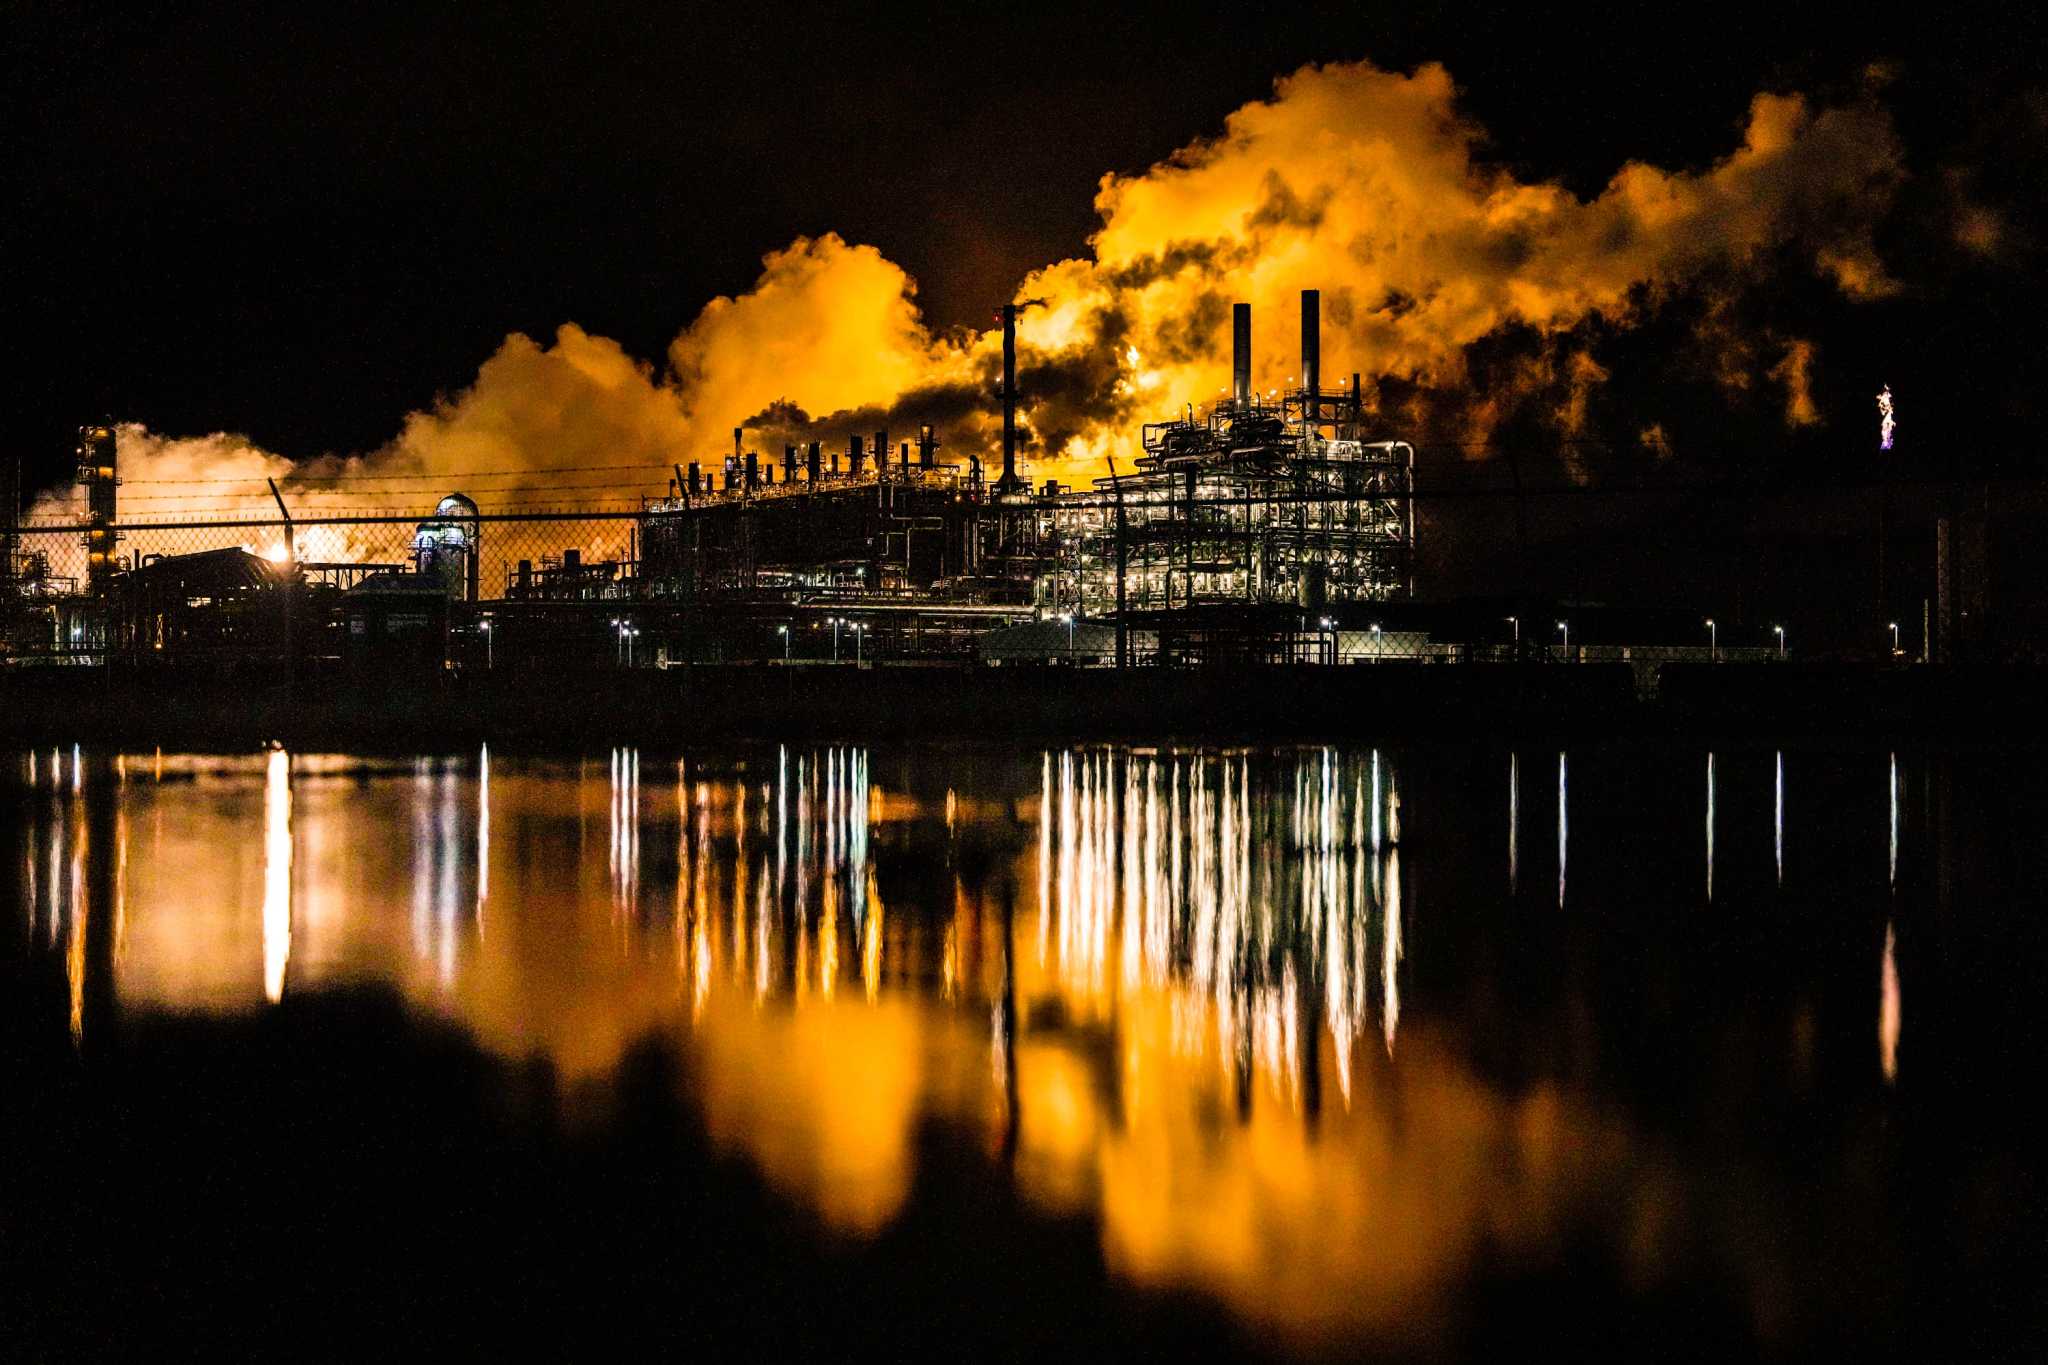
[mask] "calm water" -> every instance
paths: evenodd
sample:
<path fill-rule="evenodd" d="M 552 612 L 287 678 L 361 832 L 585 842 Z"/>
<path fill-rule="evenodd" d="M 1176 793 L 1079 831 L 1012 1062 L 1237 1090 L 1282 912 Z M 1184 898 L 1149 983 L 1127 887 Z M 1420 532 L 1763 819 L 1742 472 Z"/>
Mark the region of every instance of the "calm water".
<path fill-rule="evenodd" d="M 2021 1117 L 2039 1065 L 2045 793 L 2035 760 L 1747 749 L 804 749 L 668 754 L 626 748 L 566 762 L 484 752 L 400 760 L 272 751 L 225 757 L 64 749 L 7 755 L 14 1035 L 63 1039 L 71 1058 L 30 1079 L 56 1087 L 159 1017 L 252 1021 L 343 986 L 388 989 L 416 1019 L 451 1023 L 522 1077 L 544 1062 L 568 1126 L 602 1123 L 604 1085 L 650 1037 L 674 1052 L 687 1121 L 726 1168 L 797 1210 L 821 1244 L 854 1247 L 922 1236 L 914 1211 L 938 1169 L 970 1166 L 1025 1219 L 1082 1231 L 1109 1292 L 1205 1304 L 1263 1347 L 1437 1353 L 1516 1333 L 1509 1315 L 1600 1285 L 1599 1309 L 1649 1315 L 1651 1340 L 1792 1354 L 1824 1341 L 1896 1346 L 1938 1329 L 2023 1342 L 2039 1314 L 2033 1244 L 2039 1145 Z M 1028 1277 L 1030 1250 L 953 1229 L 933 1254 Z M 223 1064 L 150 1055 L 159 1071 Z"/>

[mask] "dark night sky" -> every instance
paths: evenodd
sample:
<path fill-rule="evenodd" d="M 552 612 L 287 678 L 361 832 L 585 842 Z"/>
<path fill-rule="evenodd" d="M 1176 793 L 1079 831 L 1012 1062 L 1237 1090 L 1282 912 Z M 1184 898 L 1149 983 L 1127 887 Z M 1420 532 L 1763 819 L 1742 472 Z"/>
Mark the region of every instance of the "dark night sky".
<path fill-rule="evenodd" d="M 2043 28 L 2032 5 L 1967 12 L 1939 6 L 1892 24 L 1868 7 L 1787 17 L 1781 5 L 1706 5 L 1665 16 L 1628 4 L 1562 16 L 1536 5 L 1459 6 L 1419 2 L 1108 14 L 1093 6 L 957 6 L 889 20 L 851 6 L 151 4 L 108 15 L 60 3 L 5 4 L 0 287 L 11 346 L 0 406 L 0 446 L 55 474 L 69 461 L 67 429 L 101 413 L 184 433 L 226 428 L 292 454 L 368 449 L 392 437 L 404 412 L 465 385 L 508 330 L 544 336 L 571 319 L 652 360 L 711 295 L 746 289 L 764 252 L 827 229 L 877 246 L 916 275 L 933 322 L 979 324 L 1028 269 L 1084 250 L 1099 175 L 1140 169 L 1202 134 L 1302 62 L 1362 58 L 1393 69 L 1442 60 L 1507 165 L 1592 192 L 1626 159 L 1696 168 L 1731 150 L 1753 92 L 1842 89 L 1874 58 L 1903 64 L 1887 100 L 1920 186 L 1962 163 L 1978 173 L 1977 191 L 2025 222 L 2039 201 Z M 2005 279 L 1936 280 L 1906 315 L 1957 375 L 1981 379 L 1991 399 L 1979 435 L 2001 441 L 2032 407 L 2042 350 L 2033 246 Z M 1907 221 L 1883 244 L 1911 257 L 1916 229 Z"/>

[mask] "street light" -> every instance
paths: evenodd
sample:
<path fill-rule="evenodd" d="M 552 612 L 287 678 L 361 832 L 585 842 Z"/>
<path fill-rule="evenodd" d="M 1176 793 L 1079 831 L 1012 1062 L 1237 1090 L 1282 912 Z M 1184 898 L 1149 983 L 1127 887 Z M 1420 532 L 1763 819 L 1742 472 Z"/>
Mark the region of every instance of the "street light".
<path fill-rule="evenodd" d="M 1717 630 L 1716 621 L 1712 618 L 1706 618 L 1705 623 L 1710 632 L 1710 661 L 1718 662 Z"/>
<path fill-rule="evenodd" d="M 487 671 L 494 669 L 494 654 L 492 630 L 492 622 L 487 618 L 480 622 L 480 628 L 485 638 L 487 649 Z"/>
<path fill-rule="evenodd" d="M 1319 627 L 1330 635 L 1330 660 L 1333 664 L 1338 661 L 1338 640 L 1335 632 L 1333 619 L 1326 616 L 1319 619 Z"/>
<path fill-rule="evenodd" d="M 785 663 L 789 663 L 790 655 L 790 634 L 788 624 L 778 625 L 778 633 L 782 638 L 785 654 Z"/>
<path fill-rule="evenodd" d="M 1374 644 L 1375 660 L 1379 660 L 1382 654 L 1382 629 L 1378 623 L 1373 623 L 1370 628 Z"/>
<path fill-rule="evenodd" d="M 1060 613 L 1058 619 L 1068 627 L 1068 653 L 1071 661 L 1074 652 L 1075 644 L 1075 618 L 1073 612 Z"/>
<path fill-rule="evenodd" d="M 856 643 L 856 662 L 857 668 L 861 666 L 862 658 L 862 644 L 865 628 L 862 623 L 851 623 L 850 628 Z"/>
<path fill-rule="evenodd" d="M 833 660 L 836 664 L 839 660 L 839 640 L 840 628 L 843 623 L 841 618 L 834 617 L 829 619 L 833 629 Z"/>
<path fill-rule="evenodd" d="M 1892 652 L 1894 656 L 1900 654 L 1899 635 L 1899 625 L 1895 622 L 1889 622 L 1888 626 L 1892 637 Z"/>
<path fill-rule="evenodd" d="M 1777 639 L 1778 651 L 1782 662 L 1786 656 L 1786 629 L 1781 625 L 1774 625 L 1773 631 Z"/>
<path fill-rule="evenodd" d="M 1558 620 L 1555 627 L 1562 633 L 1562 647 L 1567 659 L 1569 659 L 1570 654 L 1568 621 Z"/>

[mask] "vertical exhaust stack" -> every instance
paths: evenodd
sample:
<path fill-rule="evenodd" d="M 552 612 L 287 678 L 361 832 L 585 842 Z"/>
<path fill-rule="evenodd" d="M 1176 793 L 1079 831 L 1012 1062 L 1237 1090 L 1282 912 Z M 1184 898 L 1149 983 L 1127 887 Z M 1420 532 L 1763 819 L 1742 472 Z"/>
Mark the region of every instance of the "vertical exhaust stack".
<path fill-rule="evenodd" d="M 1311 289 L 1301 291 L 1301 319 L 1304 408 L 1304 423 L 1312 429 L 1318 425 L 1320 420 L 1320 291 Z"/>
<path fill-rule="evenodd" d="M 808 444 L 807 455 L 807 481 L 814 487 L 821 481 L 821 442 L 813 441 Z"/>
<path fill-rule="evenodd" d="M 852 434 L 849 438 L 849 470 L 852 477 L 858 479 L 864 471 L 865 455 L 862 436 Z"/>
<path fill-rule="evenodd" d="M 932 425 L 924 423 L 920 429 L 920 435 L 918 444 L 919 464 L 921 468 L 930 469 L 935 466 L 935 453 L 937 445 Z"/>
<path fill-rule="evenodd" d="M 889 434 L 885 428 L 874 432 L 873 447 L 878 477 L 887 475 L 888 466 L 889 444 Z"/>
<path fill-rule="evenodd" d="M 1236 302 L 1233 306 L 1233 398 L 1235 407 L 1241 411 L 1249 407 L 1251 402 L 1252 364 L 1251 325 L 1251 304 Z"/>
<path fill-rule="evenodd" d="M 995 491 L 1000 496 L 1025 491 L 1016 471 L 1016 324 L 1019 307 L 1015 302 L 1003 305 L 1001 315 L 1003 334 L 1002 409 L 1003 413 L 1003 472 Z"/>
<path fill-rule="evenodd" d="M 792 443 L 786 443 L 783 456 L 784 480 L 785 484 L 796 482 L 797 454 L 797 446 Z"/>

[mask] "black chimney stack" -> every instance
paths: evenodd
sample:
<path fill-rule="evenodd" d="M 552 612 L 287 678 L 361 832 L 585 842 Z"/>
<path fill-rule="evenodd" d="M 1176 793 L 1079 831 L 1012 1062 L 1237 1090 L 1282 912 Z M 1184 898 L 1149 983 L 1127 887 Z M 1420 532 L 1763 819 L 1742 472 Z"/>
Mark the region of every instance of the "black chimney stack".
<path fill-rule="evenodd" d="M 849 467 L 851 475 L 858 480 L 864 469 L 865 456 L 862 436 L 852 435 L 849 439 Z"/>
<path fill-rule="evenodd" d="M 995 490 L 997 496 L 1026 491 L 1016 473 L 1016 324 L 1019 308 L 1014 302 L 1003 305 L 1001 316 L 1003 331 L 1003 366 L 1002 389 L 1003 421 L 1003 472 Z"/>
<path fill-rule="evenodd" d="M 1314 428 L 1320 421 L 1319 389 L 1320 375 L 1320 290 L 1303 290 L 1301 296 L 1302 355 L 1304 376 L 1303 387 L 1306 398 L 1304 420 L 1309 427 Z"/>
<path fill-rule="evenodd" d="M 889 441 L 887 431 L 884 429 L 875 431 L 873 446 L 878 476 L 886 475 L 888 466 Z"/>
<path fill-rule="evenodd" d="M 924 423 L 920 428 L 919 449 L 919 463 L 922 468 L 929 469 L 934 467 L 936 444 L 932 426 Z"/>
<path fill-rule="evenodd" d="M 1236 302 L 1233 306 L 1233 398 L 1236 407 L 1241 410 L 1250 406 L 1252 375 L 1251 322 L 1251 304 Z"/>
<path fill-rule="evenodd" d="M 808 481 L 814 488 L 821 480 L 821 442 L 813 441 L 809 443 L 807 454 L 807 469 Z"/>

